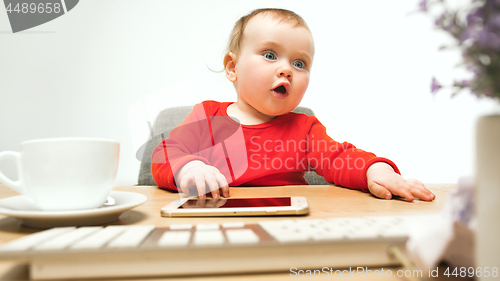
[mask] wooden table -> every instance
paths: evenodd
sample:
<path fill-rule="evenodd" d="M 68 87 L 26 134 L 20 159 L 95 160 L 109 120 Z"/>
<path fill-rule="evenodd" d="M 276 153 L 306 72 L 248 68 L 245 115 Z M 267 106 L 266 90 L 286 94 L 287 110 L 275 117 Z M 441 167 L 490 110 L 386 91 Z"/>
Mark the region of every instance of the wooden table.
<path fill-rule="evenodd" d="M 401 199 L 386 200 L 378 199 L 370 194 L 331 185 L 262 187 L 231 188 L 231 197 L 261 197 L 284 196 L 303 196 L 307 198 L 310 208 L 309 218 L 350 217 L 358 216 L 419 214 L 434 213 L 440 211 L 447 198 L 447 194 L 455 188 L 455 184 L 429 184 L 425 186 L 437 196 L 433 202 L 427 202 L 416 200 L 412 202 L 407 202 Z M 127 191 L 141 193 L 147 196 L 148 200 L 143 204 L 131 210 L 125 211 L 113 225 L 130 225 L 153 224 L 159 227 L 165 227 L 175 223 L 221 223 L 235 221 L 242 221 L 248 224 L 264 220 L 279 220 L 285 217 L 223 217 L 201 218 L 166 218 L 160 216 L 160 209 L 168 203 L 179 198 L 178 194 L 168 192 L 152 186 L 117 186 L 112 190 L 119 191 Z M 149 278 L 144 280 L 253 280 L 259 279 L 268 280 L 290 280 L 298 277 L 291 277 L 289 272 L 262 274 L 213 276 L 206 277 L 166 278 L 155 279 Z M 17 219 L 0 215 L 0 244 L 24 236 L 41 230 L 22 226 Z M 26 264 L 5 261 L 0 263 L 0 280 L 28 280 L 28 268 Z M 14 196 L 19 194 L 0 184 L 0 198 Z M 347 280 L 371 280 L 361 276 L 356 277 L 341 277 Z M 376 280 L 407 280 L 409 279 L 380 277 Z"/>

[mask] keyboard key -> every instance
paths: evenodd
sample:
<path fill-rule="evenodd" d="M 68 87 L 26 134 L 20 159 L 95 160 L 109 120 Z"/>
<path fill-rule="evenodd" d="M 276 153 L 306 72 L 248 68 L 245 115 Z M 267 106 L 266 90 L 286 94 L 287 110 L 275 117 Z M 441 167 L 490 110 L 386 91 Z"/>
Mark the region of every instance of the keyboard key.
<path fill-rule="evenodd" d="M 133 248 L 138 247 L 147 236 L 155 229 L 155 225 L 138 225 L 136 226 L 130 226 L 120 235 L 109 243 L 107 247 L 110 248 Z"/>
<path fill-rule="evenodd" d="M 310 234 L 318 232 L 318 228 L 312 226 L 308 224 L 300 225 L 299 223 L 295 229 L 297 232 L 306 234 Z"/>
<path fill-rule="evenodd" d="M 283 243 L 300 242 L 309 240 L 309 235 L 304 233 L 300 233 L 294 232 L 296 233 L 285 232 L 281 232 L 283 233 L 277 233 L 274 235 L 273 236 L 278 242 Z"/>
<path fill-rule="evenodd" d="M 269 233 L 271 233 L 275 231 L 287 231 L 296 232 L 296 230 L 297 226 L 293 220 L 280 220 L 276 221 L 267 221 L 259 222 L 259 226 Z"/>
<path fill-rule="evenodd" d="M 322 219 L 299 219 L 295 220 L 295 223 L 301 225 L 306 225 L 314 227 L 320 227 L 326 223 L 326 221 Z"/>
<path fill-rule="evenodd" d="M 251 229 L 235 229 L 231 230 L 227 230 L 225 233 L 229 243 L 234 244 L 250 244 L 257 243 L 261 240 L 260 239 Z"/>
<path fill-rule="evenodd" d="M 196 231 L 194 237 L 194 244 L 197 245 L 218 245 L 223 244 L 225 240 L 224 237 L 223 233 L 219 230 L 204 230 L 202 231 Z"/>
<path fill-rule="evenodd" d="M 158 241 L 158 245 L 162 247 L 172 247 L 187 246 L 190 240 L 191 235 L 191 231 L 166 231 Z"/>
<path fill-rule="evenodd" d="M 344 227 L 349 225 L 353 222 L 351 222 L 351 218 L 329 218 L 325 220 L 330 224 L 336 225 L 342 227 Z"/>
<path fill-rule="evenodd" d="M 377 225 L 381 225 L 385 227 L 389 227 L 403 223 L 403 221 L 398 217 L 373 217 L 371 218 L 375 221 Z"/>
<path fill-rule="evenodd" d="M 379 234 L 379 233 L 376 229 L 372 229 L 365 228 L 354 231 L 348 232 L 347 233 L 347 237 L 350 239 L 364 239 L 377 238 Z"/>
<path fill-rule="evenodd" d="M 76 229 L 76 227 L 61 227 L 57 228 L 54 228 L 40 232 L 29 235 L 10 242 L 0 247 L 0 251 L 25 251 L 30 249 L 48 240 Z"/>
<path fill-rule="evenodd" d="M 102 229 L 102 227 L 81 227 L 66 233 L 43 243 L 33 249 L 36 251 L 43 251 L 48 250 L 53 251 L 58 250 L 62 250 L 66 248 L 87 236 Z"/>
<path fill-rule="evenodd" d="M 345 237 L 345 233 L 338 231 L 320 231 L 322 232 L 318 232 L 311 235 L 311 238 L 316 241 L 335 241 L 335 240 L 339 241 L 344 239 Z"/>
<path fill-rule="evenodd" d="M 385 238 L 404 238 L 408 237 L 408 230 L 404 227 L 392 227 L 381 232 L 381 236 Z"/>
<path fill-rule="evenodd" d="M 125 231 L 126 227 L 124 226 L 109 226 L 77 242 L 71 246 L 71 249 L 98 249 L 103 247 L 107 243 Z"/>
<path fill-rule="evenodd" d="M 201 223 L 196 225 L 196 230 L 199 231 L 217 230 L 219 230 L 219 224 L 215 223 L 211 223 L 203 224 L 205 223 Z"/>
<path fill-rule="evenodd" d="M 188 230 L 192 229 L 193 225 L 191 224 L 173 224 L 168 227 L 172 230 Z"/>
<path fill-rule="evenodd" d="M 224 228 L 242 228 L 246 225 L 242 222 L 230 222 L 228 223 L 223 223 L 222 226 Z"/>
<path fill-rule="evenodd" d="M 260 226 L 265 229 L 268 228 L 286 227 L 289 226 L 294 225 L 294 221 L 292 220 L 279 220 L 269 221 L 265 220 L 267 221 L 262 221 L 258 223 L 259 225 Z"/>

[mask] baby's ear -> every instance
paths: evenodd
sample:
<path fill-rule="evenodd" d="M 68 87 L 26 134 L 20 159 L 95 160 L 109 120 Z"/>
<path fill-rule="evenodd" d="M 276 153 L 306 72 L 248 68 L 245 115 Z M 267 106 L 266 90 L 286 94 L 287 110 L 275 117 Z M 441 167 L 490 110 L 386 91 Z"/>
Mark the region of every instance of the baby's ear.
<path fill-rule="evenodd" d="M 236 56 L 234 53 L 230 52 L 229 52 L 225 55 L 224 60 L 224 64 L 226 76 L 231 82 L 235 82 L 237 79 L 236 72 Z"/>

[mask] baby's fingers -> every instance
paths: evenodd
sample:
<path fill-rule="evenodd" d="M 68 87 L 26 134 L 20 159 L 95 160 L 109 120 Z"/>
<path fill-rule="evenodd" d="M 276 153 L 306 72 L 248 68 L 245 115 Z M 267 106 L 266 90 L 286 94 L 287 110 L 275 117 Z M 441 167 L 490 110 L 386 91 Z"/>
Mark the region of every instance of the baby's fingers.
<path fill-rule="evenodd" d="M 190 191 L 190 186 L 193 185 L 194 181 L 194 178 L 188 176 L 184 176 L 181 180 L 179 187 L 185 196 L 189 196 L 191 192 Z"/>
<path fill-rule="evenodd" d="M 227 198 L 228 197 L 230 196 L 228 183 L 227 182 L 226 178 L 221 173 L 217 173 L 215 176 L 217 180 L 219 186 L 222 192 L 222 196 Z"/>
<path fill-rule="evenodd" d="M 374 195 L 379 198 L 386 199 L 390 199 L 392 198 L 392 194 L 387 189 L 380 185 L 374 182 L 369 187 L 370 192 Z"/>
<path fill-rule="evenodd" d="M 407 201 L 414 201 L 414 196 L 410 193 L 409 189 L 409 185 L 404 182 L 399 183 L 391 181 L 393 182 L 389 182 L 383 186 L 375 182 L 369 188 L 371 193 L 380 198 L 391 199 L 393 195 L 404 197 Z M 388 196 L 387 191 L 389 194 Z"/>
<path fill-rule="evenodd" d="M 195 175 L 195 183 L 198 194 L 200 199 L 205 199 L 206 197 L 206 186 L 205 177 L 202 175 Z"/>
<path fill-rule="evenodd" d="M 182 179 L 179 187 L 185 196 L 188 196 L 199 195 L 199 198 L 202 199 L 206 198 L 205 193 L 206 195 L 206 190 L 205 179 L 203 175 L 187 175 L 182 178 Z"/>
<path fill-rule="evenodd" d="M 414 201 L 414 197 L 410 191 L 410 185 L 404 181 L 402 182 L 390 182 L 390 183 L 386 185 L 386 188 L 394 195 L 400 196 L 404 198 L 408 201 Z"/>
<path fill-rule="evenodd" d="M 425 201 L 431 201 L 435 199 L 435 195 L 426 188 L 425 188 L 424 184 L 419 181 L 415 179 L 409 179 L 405 182 L 409 185 L 409 189 L 413 196 Z"/>
<path fill-rule="evenodd" d="M 219 198 L 219 185 L 217 181 L 215 176 L 212 174 L 208 173 L 206 174 L 205 175 L 205 180 L 207 185 L 209 189 L 212 194 L 212 198 L 216 199 Z"/>

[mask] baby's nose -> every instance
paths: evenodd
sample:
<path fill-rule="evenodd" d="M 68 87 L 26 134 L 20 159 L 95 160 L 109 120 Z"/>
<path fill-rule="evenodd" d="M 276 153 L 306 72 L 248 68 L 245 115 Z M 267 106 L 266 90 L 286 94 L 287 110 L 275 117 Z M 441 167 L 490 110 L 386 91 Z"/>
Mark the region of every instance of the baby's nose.
<path fill-rule="evenodd" d="M 292 70 L 288 67 L 282 67 L 278 69 L 277 74 L 278 77 L 282 77 L 291 78 L 292 76 Z"/>

